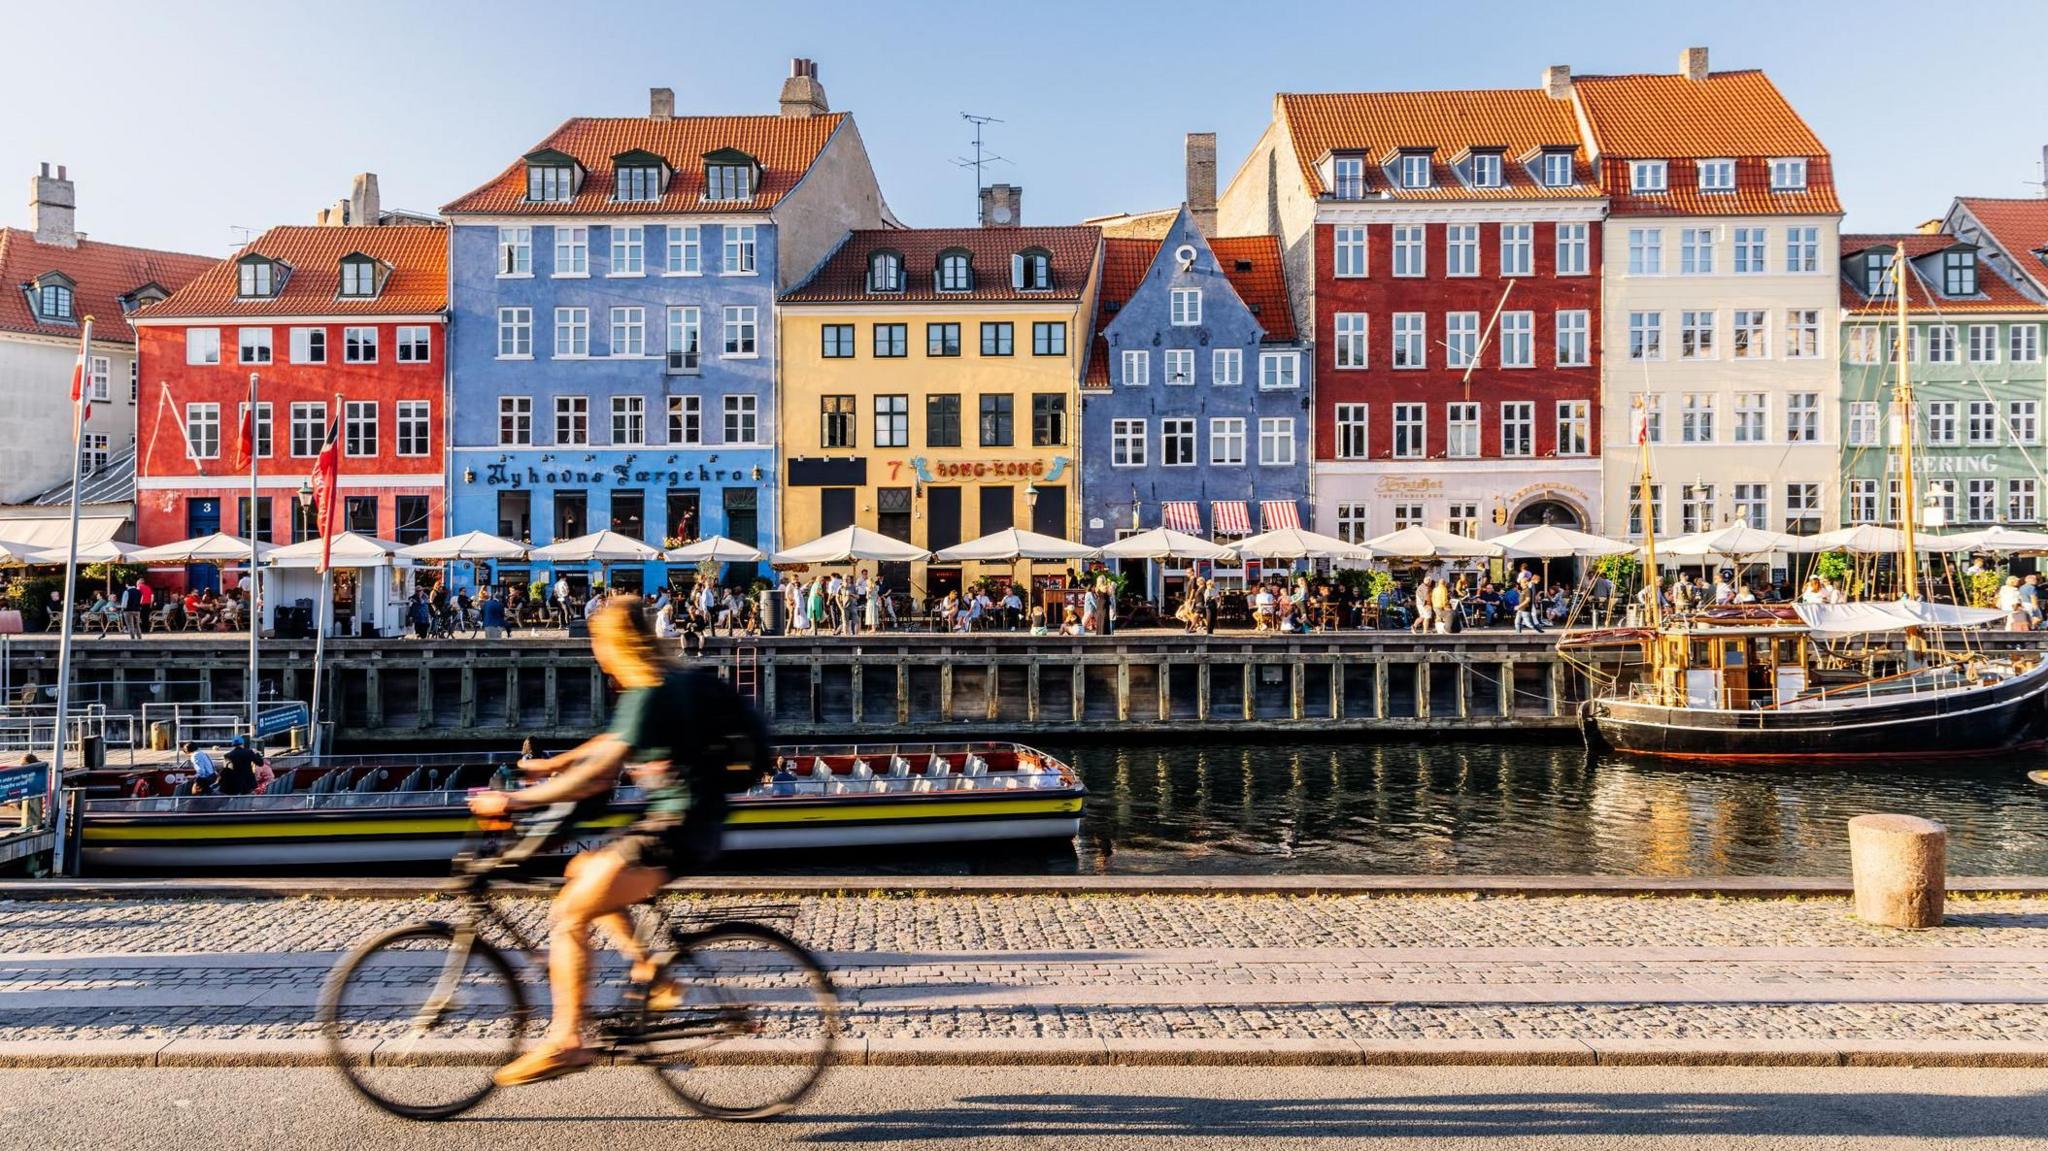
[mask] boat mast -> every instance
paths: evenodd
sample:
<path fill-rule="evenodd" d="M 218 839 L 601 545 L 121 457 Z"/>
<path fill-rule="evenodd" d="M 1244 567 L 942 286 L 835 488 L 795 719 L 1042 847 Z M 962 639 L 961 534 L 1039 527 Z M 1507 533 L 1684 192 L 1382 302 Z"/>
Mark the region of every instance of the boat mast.
<path fill-rule="evenodd" d="M 1646 391 L 1637 403 L 1635 432 L 1639 447 L 1640 470 L 1638 500 L 1644 531 L 1646 563 L 1645 586 L 1647 590 L 1647 625 L 1654 631 L 1660 626 L 1661 579 L 1658 571 L 1655 547 L 1655 526 L 1658 510 L 1653 500 L 1651 455 L 1650 450 L 1648 394 Z"/>
<path fill-rule="evenodd" d="M 1915 415 L 1908 362 L 1910 345 L 1908 332 L 1907 261 L 1905 245 L 1901 241 L 1896 247 L 1891 274 L 1896 300 L 1898 330 L 1894 349 L 1897 367 L 1895 400 L 1902 412 L 1900 446 L 1902 486 L 1902 549 L 1905 568 L 1905 598 L 1915 598 L 1918 578 L 1917 557 L 1914 536 L 1918 515 L 1913 466 L 1913 426 Z"/>

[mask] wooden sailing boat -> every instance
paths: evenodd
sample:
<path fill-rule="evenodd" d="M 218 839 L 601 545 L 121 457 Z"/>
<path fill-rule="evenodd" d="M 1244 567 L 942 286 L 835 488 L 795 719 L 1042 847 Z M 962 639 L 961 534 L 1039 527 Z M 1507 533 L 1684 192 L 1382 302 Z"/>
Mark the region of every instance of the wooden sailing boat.
<path fill-rule="evenodd" d="M 1950 652 L 1936 642 L 1942 630 L 1990 623 L 2002 613 L 1921 599 L 1913 527 L 1918 519 L 1912 456 L 1912 390 L 1906 352 L 1909 266 L 1901 244 L 1892 271 L 1898 314 L 1895 403 L 1903 414 L 1900 437 L 1905 594 L 1895 601 L 1845 604 L 1799 603 L 1789 612 L 1705 612 L 1665 617 L 1656 592 L 1645 595 L 1645 627 L 1564 636 L 1558 643 L 1563 657 L 1623 646 L 1639 649 L 1644 678 L 1582 704 L 1580 723 L 1590 748 L 1675 759 L 1716 762 L 1890 761 L 1995 754 L 2042 744 L 2048 733 L 2048 664 L 2039 653 Z M 1649 588 L 1657 588 L 1649 438 L 1639 432 Z M 1903 635 L 1902 647 L 1871 645 L 1871 638 Z"/>

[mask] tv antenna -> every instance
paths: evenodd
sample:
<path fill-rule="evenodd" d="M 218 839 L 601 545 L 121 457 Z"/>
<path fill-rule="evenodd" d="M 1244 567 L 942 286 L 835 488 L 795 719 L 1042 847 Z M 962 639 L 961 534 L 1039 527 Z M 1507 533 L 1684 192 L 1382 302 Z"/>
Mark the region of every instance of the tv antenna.
<path fill-rule="evenodd" d="M 236 235 L 232 242 L 237 246 L 243 246 L 250 242 L 255 230 L 249 226 L 235 225 L 230 224 L 228 229 Z"/>
<path fill-rule="evenodd" d="M 955 157 L 952 161 L 956 166 L 973 169 L 975 186 L 975 212 L 978 220 L 981 193 L 984 186 L 983 177 L 983 167 L 996 162 L 1010 163 L 1008 159 L 984 150 L 982 129 L 985 124 L 1006 122 L 996 117 L 963 112 L 960 117 L 974 125 L 973 158 Z"/>

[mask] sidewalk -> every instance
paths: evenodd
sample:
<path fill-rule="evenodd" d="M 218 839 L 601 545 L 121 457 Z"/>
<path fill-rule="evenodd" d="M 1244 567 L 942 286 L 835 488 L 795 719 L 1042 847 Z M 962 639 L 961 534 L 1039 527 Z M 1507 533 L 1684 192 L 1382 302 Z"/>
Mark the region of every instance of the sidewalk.
<path fill-rule="evenodd" d="M 1445 896 L 1025 895 L 801 896 L 794 934 L 825 954 L 845 999 L 849 1061 L 993 1063 L 1886 1063 L 2048 1066 L 2048 898 L 1959 900 L 1942 930 L 1914 933 L 1860 926 L 1842 899 L 1750 900 L 1609 897 L 1479 898 Z M 0 1065 L 278 1063 L 317 1057 L 306 1019 L 335 954 L 374 929 L 451 910 L 429 899 L 257 899 L 0 902 Z M 521 898 L 517 912 L 537 927 L 543 904 Z"/>

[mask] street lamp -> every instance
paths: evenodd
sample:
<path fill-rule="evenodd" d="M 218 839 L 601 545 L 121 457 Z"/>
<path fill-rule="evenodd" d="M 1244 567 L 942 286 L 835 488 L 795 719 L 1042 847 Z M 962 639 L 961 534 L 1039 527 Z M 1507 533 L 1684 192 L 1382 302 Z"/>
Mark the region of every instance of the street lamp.
<path fill-rule="evenodd" d="M 1039 498 L 1039 489 L 1033 484 L 1027 484 L 1025 491 L 1025 495 L 1028 507 L 1035 508 Z"/>

